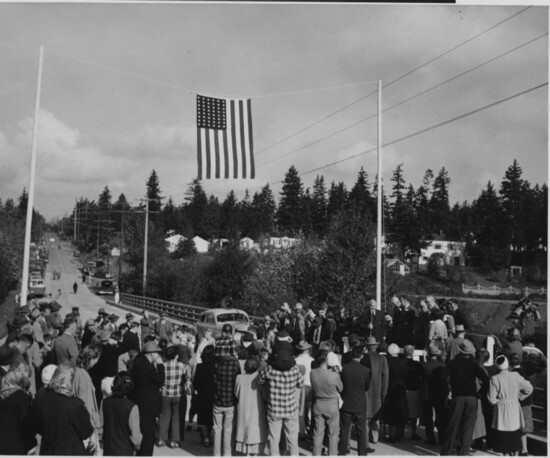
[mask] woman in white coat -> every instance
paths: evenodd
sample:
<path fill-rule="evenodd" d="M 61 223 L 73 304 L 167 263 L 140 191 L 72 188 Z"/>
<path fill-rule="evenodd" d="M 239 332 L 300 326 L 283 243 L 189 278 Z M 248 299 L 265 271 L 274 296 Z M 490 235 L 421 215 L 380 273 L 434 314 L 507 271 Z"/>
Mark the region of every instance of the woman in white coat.
<path fill-rule="evenodd" d="M 522 451 L 522 447 L 521 436 L 524 425 L 524 421 L 519 401 L 524 399 L 532 393 L 533 389 L 532 385 L 518 373 L 510 371 L 508 359 L 503 354 L 496 358 L 496 363 L 500 372 L 491 378 L 488 395 L 488 400 L 494 407 L 492 426 L 494 430 L 494 451 L 502 453 L 506 455 L 513 456 Z"/>

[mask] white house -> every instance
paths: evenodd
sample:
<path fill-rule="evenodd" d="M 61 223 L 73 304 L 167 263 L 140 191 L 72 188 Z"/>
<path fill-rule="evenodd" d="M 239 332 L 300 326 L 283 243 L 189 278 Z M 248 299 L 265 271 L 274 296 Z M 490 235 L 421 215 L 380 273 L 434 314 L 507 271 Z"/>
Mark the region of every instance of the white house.
<path fill-rule="evenodd" d="M 427 247 L 421 249 L 421 253 L 419 259 L 419 265 L 427 265 L 429 259 L 432 254 L 439 253 L 443 254 L 444 263 L 447 265 L 464 266 L 464 259 L 466 242 L 437 240 L 431 240 Z"/>
<path fill-rule="evenodd" d="M 399 275 L 404 276 L 409 274 L 410 270 L 409 266 L 405 263 L 398 259 L 388 259 L 385 263 L 385 267 L 389 270 Z"/>
<path fill-rule="evenodd" d="M 209 249 L 209 242 L 205 240 L 198 236 L 194 236 L 192 240 L 193 240 L 197 253 L 207 253 Z"/>
<path fill-rule="evenodd" d="M 254 241 L 254 240 L 248 237 L 245 237 L 240 240 L 240 246 L 242 249 L 249 250 L 253 250 L 257 245 Z"/>
<path fill-rule="evenodd" d="M 169 252 L 169 253 L 173 253 L 176 251 L 181 240 L 185 240 L 184 236 L 177 234 L 175 234 L 171 236 L 164 239 L 165 245 L 165 246 Z"/>
<path fill-rule="evenodd" d="M 296 245 L 297 244 L 299 239 L 295 238 L 291 238 L 284 236 L 286 237 L 269 237 L 269 247 L 274 248 L 279 248 L 286 249 Z"/>

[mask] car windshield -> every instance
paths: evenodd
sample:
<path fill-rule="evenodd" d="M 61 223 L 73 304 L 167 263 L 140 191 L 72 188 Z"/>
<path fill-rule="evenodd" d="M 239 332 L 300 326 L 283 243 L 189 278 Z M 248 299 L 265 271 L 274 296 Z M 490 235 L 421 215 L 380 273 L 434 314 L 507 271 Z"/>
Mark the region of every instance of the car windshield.
<path fill-rule="evenodd" d="M 248 319 L 247 316 L 241 313 L 222 313 L 217 316 L 217 319 L 218 323 L 233 322 L 248 323 Z"/>

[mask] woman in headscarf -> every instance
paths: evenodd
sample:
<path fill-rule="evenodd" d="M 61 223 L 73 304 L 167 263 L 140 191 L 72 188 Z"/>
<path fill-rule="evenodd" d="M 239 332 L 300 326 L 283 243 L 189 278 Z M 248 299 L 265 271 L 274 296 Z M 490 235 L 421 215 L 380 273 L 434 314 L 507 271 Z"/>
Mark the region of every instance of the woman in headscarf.
<path fill-rule="evenodd" d="M 35 431 L 32 420 L 32 398 L 29 392 L 31 371 L 28 365 L 19 355 L 11 364 L 8 370 L 2 379 L 0 386 L 0 455 L 26 455 L 36 444 Z"/>
<path fill-rule="evenodd" d="M 87 408 L 82 400 L 74 395 L 72 389 L 75 371 L 75 366 L 70 363 L 63 363 L 58 366 L 44 395 L 35 400 L 33 408 L 33 417 L 36 422 L 36 430 L 41 436 L 40 455 L 86 455 L 91 454 L 95 451 L 93 442 L 89 441 L 94 431 Z"/>
<path fill-rule="evenodd" d="M 99 444 L 99 436 L 101 425 L 96 393 L 93 382 L 89 374 L 89 370 L 97 363 L 100 357 L 101 351 L 100 347 L 96 345 L 89 345 L 80 351 L 76 364 L 75 374 L 73 382 L 73 390 L 75 395 L 83 401 L 90 415 L 90 418 L 95 431 L 92 439 L 97 447 Z"/>
<path fill-rule="evenodd" d="M 520 401 L 525 399 L 532 393 L 533 389 L 532 385 L 517 372 L 510 371 L 508 359 L 503 354 L 496 358 L 496 364 L 499 368 L 500 372 L 492 377 L 490 381 L 488 397 L 489 402 L 494 406 L 494 412 L 492 426 L 494 430 L 494 451 L 502 453 L 510 456 L 514 456 L 522 450 L 522 440 L 521 442 L 522 430 L 525 425 L 523 415 L 521 410 Z"/>

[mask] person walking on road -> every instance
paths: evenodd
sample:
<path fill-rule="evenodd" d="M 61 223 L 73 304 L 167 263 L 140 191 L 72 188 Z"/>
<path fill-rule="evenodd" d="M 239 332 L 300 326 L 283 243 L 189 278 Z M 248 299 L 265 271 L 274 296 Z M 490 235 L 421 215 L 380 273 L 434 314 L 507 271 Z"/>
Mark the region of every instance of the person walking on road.
<path fill-rule="evenodd" d="M 74 294 L 77 294 L 78 287 L 78 283 L 75 281 L 73 285 L 73 288 Z"/>

